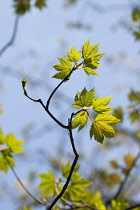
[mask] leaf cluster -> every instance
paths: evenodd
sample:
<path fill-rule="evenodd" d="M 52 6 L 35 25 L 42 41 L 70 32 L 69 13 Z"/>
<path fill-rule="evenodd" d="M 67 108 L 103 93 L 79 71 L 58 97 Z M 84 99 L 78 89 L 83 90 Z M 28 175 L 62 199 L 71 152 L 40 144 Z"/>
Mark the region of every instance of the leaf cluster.
<path fill-rule="evenodd" d="M 64 185 L 65 181 L 67 178 L 71 167 L 70 163 L 68 163 L 62 167 L 62 177 L 57 179 L 56 179 L 54 174 L 50 171 L 48 173 L 44 173 L 37 176 L 41 179 L 41 181 L 39 185 L 39 189 L 40 187 L 43 191 L 44 196 L 47 196 L 51 194 L 53 196 L 59 193 Z M 83 198 L 86 194 L 86 188 L 91 185 L 91 182 L 89 180 L 82 178 L 80 174 L 78 173 L 79 169 L 79 165 L 77 165 L 74 170 L 70 183 L 68 187 L 63 196 L 63 198 L 67 199 L 68 200 L 78 200 L 79 198 Z"/>
<path fill-rule="evenodd" d="M 103 53 L 98 53 L 98 50 L 99 44 L 98 44 L 91 46 L 90 41 L 90 39 L 88 39 L 86 43 L 83 45 L 81 50 L 79 51 L 77 51 L 75 47 L 72 47 L 70 51 L 67 51 L 67 57 L 65 58 L 58 58 L 60 64 L 58 64 L 54 65 L 54 69 L 59 72 L 57 73 L 52 77 L 54 78 L 63 80 L 68 75 L 74 71 L 78 69 L 84 69 L 85 73 L 89 75 L 91 74 L 94 75 L 99 75 L 94 71 L 100 66 L 99 62 L 102 57 L 105 54 Z M 68 77 L 67 79 L 69 79 Z"/>
<path fill-rule="evenodd" d="M 3 134 L 2 129 L 0 129 L 0 170 L 4 171 L 5 173 L 8 172 L 9 166 L 9 165 L 13 167 L 15 166 L 14 159 L 13 160 L 13 155 L 19 153 L 23 152 L 25 150 L 20 146 L 24 143 L 23 142 L 22 140 L 17 140 L 14 134 L 7 134 L 5 137 Z"/>
<path fill-rule="evenodd" d="M 129 117 L 131 121 L 131 123 L 139 122 L 140 120 L 140 112 L 139 108 L 140 104 L 140 92 L 138 91 L 131 90 L 129 94 L 128 93 L 128 97 L 131 103 L 129 107 L 130 108 Z"/>
<path fill-rule="evenodd" d="M 140 7 L 134 7 L 132 11 L 132 22 L 134 25 L 134 30 L 133 28 L 132 32 L 135 38 L 135 40 L 140 40 Z"/>
<path fill-rule="evenodd" d="M 90 127 L 90 138 L 94 137 L 95 140 L 101 143 L 103 143 L 104 137 L 111 138 L 115 136 L 115 132 L 113 128 L 109 125 L 113 125 L 120 121 L 119 119 L 118 119 L 114 116 L 109 114 L 109 113 L 112 109 L 112 107 L 108 107 L 107 105 L 109 104 L 111 97 L 111 96 L 106 97 L 104 98 L 100 98 L 102 97 L 95 98 L 95 89 L 91 89 L 90 91 L 87 91 L 85 87 L 82 91 L 77 93 L 74 100 L 75 100 L 75 103 L 71 104 L 76 108 L 81 110 L 74 115 L 74 118 L 72 122 L 72 127 L 73 129 L 77 127 L 79 132 L 87 123 L 89 117 L 92 122 L 92 123 Z M 89 114 L 89 110 L 95 111 L 97 116 L 94 118 Z"/>
<path fill-rule="evenodd" d="M 129 205 L 129 203 L 121 199 L 116 199 L 118 200 L 112 200 L 111 203 L 111 209 L 109 210 L 119 210 L 126 209 Z"/>
<path fill-rule="evenodd" d="M 15 14 L 16 13 L 20 15 L 23 15 L 29 11 L 30 11 L 32 6 L 31 2 L 32 4 L 31 0 L 25 0 L 27 1 L 23 0 L 14 0 L 14 4 L 13 6 L 15 10 Z M 39 9 L 41 9 L 47 6 L 46 1 L 48 0 L 36 0 L 34 4 L 35 7 Z"/>
<path fill-rule="evenodd" d="M 124 163 L 123 167 L 122 164 L 121 164 L 116 160 L 114 160 L 110 161 L 110 163 L 113 169 L 118 170 L 119 173 L 121 171 L 122 174 L 126 174 L 128 171 L 129 170 L 132 168 L 136 167 L 136 164 L 134 164 L 136 160 L 136 156 L 134 156 L 129 153 L 127 153 L 124 157 Z M 113 177 L 111 181 L 111 177 L 108 177 L 111 175 L 107 176 L 109 175 L 106 176 L 108 181 L 108 183 L 113 183 L 113 182 L 115 183 L 111 185 L 114 186 L 118 183 L 121 182 L 121 176 L 119 174 L 115 173 L 114 179 Z"/>

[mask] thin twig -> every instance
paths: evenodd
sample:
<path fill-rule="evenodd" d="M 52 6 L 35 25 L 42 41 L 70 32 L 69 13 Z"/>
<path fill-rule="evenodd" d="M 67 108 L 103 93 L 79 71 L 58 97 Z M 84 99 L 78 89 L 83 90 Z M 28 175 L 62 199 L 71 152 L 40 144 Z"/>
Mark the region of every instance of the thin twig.
<path fill-rule="evenodd" d="M 37 203 L 47 206 L 49 206 L 49 204 L 48 204 L 42 200 L 33 195 L 25 186 L 20 179 L 15 170 L 10 164 L 7 158 L 5 157 L 7 156 L 4 156 L 6 161 L 7 161 L 7 162 L 13 173 L 19 183 L 29 196 L 33 198 Z"/>
<path fill-rule="evenodd" d="M 50 96 L 48 100 L 47 101 L 46 106 L 46 110 L 48 114 L 62 127 L 66 129 L 68 129 L 68 126 L 61 124 L 63 123 L 58 122 L 58 120 L 56 121 L 56 119 L 51 113 L 49 110 L 49 106 L 50 102 L 51 99 L 54 94 L 63 83 L 68 80 L 68 79 L 74 70 L 75 70 L 74 67 L 73 67 L 71 71 L 58 85 L 53 91 Z"/>
<path fill-rule="evenodd" d="M 134 161 L 132 163 L 130 167 L 127 171 L 124 177 L 124 178 L 120 184 L 120 185 L 116 193 L 113 198 L 112 198 L 108 201 L 107 201 L 106 205 L 110 205 L 112 199 L 117 199 L 118 197 L 121 193 L 124 187 L 124 186 L 126 183 L 129 177 L 132 170 L 136 164 L 136 163 L 140 157 L 140 152 L 139 152 L 136 157 Z"/>
<path fill-rule="evenodd" d="M 0 58 L 6 50 L 14 43 L 17 33 L 18 25 L 19 21 L 19 17 L 21 16 L 17 15 L 16 14 L 14 25 L 12 34 L 10 40 L 1 48 L 0 53 Z"/>
<path fill-rule="evenodd" d="M 46 109 L 46 107 L 42 101 L 41 99 L 35 99 L 29 96 L 25 88 L 23 88 L 24 92 L 24 95 L 31 100 L 35 102 L 38 102 L 42 105 L 45 110 L 51 117 L 54 121 L 62 127 L 66 129 L 68 129 L 68 126 L 64 125 L 58 120 L 54 117 L 48 109 Z"/>
<path fill-rule="evenodd" d="M 51 99 L 54 94 L 63 83 L 67 80 L 68 80 L 68 79 L 72 73 L 75 69 L 75 66 L 74 66 L 71 71 L 58 85 L 53 91 L 47 101 L 46 106 L 44 105 L 41 99 L 35 99 L 29 96 L 27 92 L 25 87 L 23 87 L 24 93 L 26 97 L 27 97 L 31 100 L 35 102 L 39 102 L 50 116 L 57 124 L 63 128 L 68 129 L 68 126 L 63 124 L 58 120 L 57 120 L 54 116 L 49 110 L 49 106 Z"/>

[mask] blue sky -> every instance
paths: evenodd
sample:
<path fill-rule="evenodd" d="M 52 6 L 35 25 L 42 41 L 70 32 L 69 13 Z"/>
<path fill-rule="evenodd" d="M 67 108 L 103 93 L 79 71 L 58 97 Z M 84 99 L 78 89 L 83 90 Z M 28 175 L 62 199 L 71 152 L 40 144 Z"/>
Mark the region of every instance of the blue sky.
<path fill-rule="evenodd" d="M 50 78 L 56 73 L 52 67 L 58 62 L 56 58 L 66 56 L 66 49 L 68 50 L 74 45 L 78 50 L 89 37 L 92 44 L 100 43 L 99 52 L 106 54 L 102 60 L 98 72 L 100 77 L 85 76 L 84 72 L 76 72 L 69 82 L 63 85 L 60 90 L 71 98 L 75 96 L 76 91 L 81 91 L 84 85 L 91 90 L 95 85 L 97 96 L 105 97 L 113 94 L 111 106 L 116 107 L 122 104 L 124 108 L 128 102 L 127 97 L 130 88 L 138 89 L 139 85 L 140 73 L 134 71 L 140 64 L 138 51 L 140 47 L 138 42 L 135 42 L 133 37 L 123 28 L 118 25 L 120 20 L 129 21 L 130 9 L 133 5 L 127 0 L 123 0 L 123 5 L 127 4 L 125 9 L 124 5 L 120 10 L 98 12 L 93 8 L 85 3 L 85 0 L 81 0 L 80 3 L 66 9 L 62 9 L 62 1 L 48 0 L 48 8 L 42 10 L 41 12 L 36 9 L 32 9 L 32 11 L 20 18 L 17 36 L 14 43 L 3 55 L 0 60 L 0 70 L 7 68 L 14 72 L 19 72 L 22 74 L 27 74 L 35 79 L 42 79 L 43 83 L 48 83 L 52 86 L 45 91 L 41 88 L 36 88 L 29 84 L 29 89 L 30 93 L 33 97 L 40 98 L 45 102 L 51 91 L 60 81 Z M 2 73 L 1 76 L 4 90 L 0 92 L 1 103 L 4 113 L 1 117 L 1 125 L 5 134 L 9 132 L 14 132 L 18 138 L 23 138 L 21 130 L 26 125 L 32 123 L 38 131 L 45 124 L 51 124 L 57 127 L 44 112 L 39 104 L 35 104 L 24 97 L 20 81 L 23 77 L 21 76 L 17 79 Z M 13 27 L 15 17 L 12 6 L 12 1 L 6 0 L 0 2 L 0 48 L 9 40 Z M 32 137 L 30 144 L 26 143 L 25 147 L 28 145 L 27 152 L 42 146 L 48 138 L 46 146 L 51 150 L 57 145 L 56 140 L 59 136 L 61 140 L 61 132 L 59 129 L 58 133 L 50 133 L 46 136 L 41 138 L 38 146 L 38 140 L 35 138 L 35 144 Z M 68 118 L 72 110 L 67 104 L 63 103 L 58 113 L 57 106 L 57 101 L 53 100 L 52 110 L 60 119 L 68 109 Z M 92 30 L 86 30 L 66 27 L 69 21 L 77 22 L 82 21 L 85 25 L 90 23 Z M 122 1 L 117 0 L 112 2 L 108 0 L 104 1 L 98 1 L 104 9 L 111 5 L 121 5 Z M 90 142 L 86 149 L 91 153 L 96 143 Z M 112 64 L 107 63 L 106 60 L 110 56 L 116 56 Z M 7 203 L 3 202 L 3 210 L 7 210 Z M 21 175 L 25 166 L 18 170 Z M 65 139 L 66 149 L 70 149 L 68 144 Z M 80 149 L 86 145 L 81 143 Z M 85 133 L 86 142 L 89 140 Z M 124 59 L 121 59 L 124 53 L 125 55 Z M 63 122 L 67 123 L 67 117 Z M 139 1 L 133 1 L 133 4 L 136 3 Z M 33 168 L 38 167 L 33 164 Z M 11 174 L 8 176 L 11 178 Z"/>

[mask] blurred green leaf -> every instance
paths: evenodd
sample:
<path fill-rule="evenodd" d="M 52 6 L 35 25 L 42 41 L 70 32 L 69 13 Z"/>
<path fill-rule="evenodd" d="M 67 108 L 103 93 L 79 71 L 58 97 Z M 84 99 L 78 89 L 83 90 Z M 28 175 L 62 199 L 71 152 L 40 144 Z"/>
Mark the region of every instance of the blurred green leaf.
<path fill-rule="evenodd" d="M 85 188 L 91 185 L 93 183 L 83 178 L 81 178 L 81 175 L 77 174 L 73 174 L 70 185 L 68 186 L 65 196 L 69 198 L 71 200 L 79 200 L 79 199 L 84 197 L 86 193 L 86 192 Z"/>
<path fill-rule="evenodd" d="M 42 180 L 38 187 L 42 189 L 43 189 L 44 194 L 45 196 L 50 194 L 53 193 L 54 193 L 55 189 L 54 190 L 55 183 L 55 179 L 54 174 L 50 171 L 48 171 L 47 175 L 46 173 L 38 175 L 38 177 Z"/>
<path fill-rule="evenodd" d="M 123 119 L 123 111 L 121 107 L 119 107 L 113 110 L 113 114 L 114 116 L 122 121 Z"/>
<path fill-rule="evenodd" d="M 113 187 L 120 183 L 122 180 L 121 176 L 115 173 L 110 173 L 112 174 L 108 174 L 105 179 L 105 182 L 111 187 Z"/>
<path fill-rule="evenodd" d="M 46 0 L 36 0 L 35 2 L 35 6 L 40 9 L 41 9 L 47 6 L 46 4 Z"/>
<path fill-rule="evenodd" d="M 71 166 L 69 162 L 67 164 L 62 167 L 62 175 L 66 178 L 67 178 L 71 168 Z M 74 172 L 75 174 L 79 169 L 80 165 L 77 164 L 75 167 Z"/>
<path fill-rule="evenodd" d="M 132 14 L 132 20 L 134 23 L 138 21 L 139 19 L 140 21 L 140 8 L 137 7 L 133 9 Z"/>
<path fill-rule="evenodd" d="M 20 147 L 23 143 L 25 141 L 19 140 L 17 140 L 14 134 L 9 134 L 5 136 L 4 141 L 5 142 L 12 153 L 20 153 L 24 151 L 24 149 Z"/>
<path fill-rule="evenodd" d="M 31 1 L 29 0 L 24 1 L 26 0 L 14 0 L 14 4 L 15 12 L 20 15 L 23 15 L 31 9 Z"/>

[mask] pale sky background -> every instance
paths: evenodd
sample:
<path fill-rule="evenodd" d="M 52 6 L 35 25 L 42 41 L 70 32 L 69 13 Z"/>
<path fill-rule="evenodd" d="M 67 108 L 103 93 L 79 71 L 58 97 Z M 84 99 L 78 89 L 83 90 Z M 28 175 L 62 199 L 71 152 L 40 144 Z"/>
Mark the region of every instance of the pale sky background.
<path fill-rule="evenodd" d="M 60 89 L 60 91 L 71 98 L 71 104 L 76 92 L 82 90 L 85 85 L 89 91 L 95 85 L 97 96 L 105 97 L 113 94 L 110 106 L 114 107 L 121 106 L 125 107 L 128 103 L 127 95 L 131 89 L 139 90 L 139 85 L 140 73 L 138 70 L 140 66 L 139 54 L 140 46 L 138 42 L 135 42 L 133 36 L 118 24 L 122 20 L 129 22 L 131 9 L 138 1 L 119 0 L 111 1 L 107 0 L 105 1 L 101 0 L 97 2 L 105 9 L 98 13 L 89 3 L 90 1 L 82 0 L 78 3 L 66 9 L 61 6 L 64 1 L 48 0 L 48 8 L 39 11 L 35 9 L 20 18 L 17 36 L 13 45 L 4 53 L 0 59 L 0 71 L 7 69 L 14 72 L 19 72 L 23 74 L 27 74 L 34 79 L 43 79 L 42 84 L 47 83 L 52 86 L 45 91 L 41 88 L 36 88 L 29 83 L 28 87 L 31 97 L 40 98 L 45 102 L 52 90 L 60 81 L 50 78 L 56 73 L 52 66 L 58 63 L 56 58 L 66 56 L 66 50 L 70 50 L 73 45 L 79 50 L 89 37 L 92 45 L 100 43 L 99 52 L 106 54 L 100 62 L 102 65 L 97 69 L 100 77 L 92 76 L 88 77 L 82 71 L 79 75 L 78 71 L 73 75 L 70 81 L 64 84 Z M 22 75 L 18 79 L 1 72 L 0 76 L 1 80 L 0 83 L 3 89 L 0 92 L 0 103 L 4 112 L 1 118 L 0 124 L 5 134 L 10 132 L 15 133 L 18 139 L 23 139 L 23 134 L 21 131 L 27 125 L 31 123 L 34 126 L 32 134 L 46 125 L 57 129 L 57 131 L 52 133 L 46 129 L 46 134 L 38 138 L 31 137 L 30 142 L 26 141 L 24 146 L 27 156 L 30 160 L 30 165 L 21 164 L 17 156 L 17 171 L 20 177 L 24 179 L 28 173 L 26 169 L 29 168 L 35 170 L 37 167 L 38 173 L 47 172 L 50 168 L 44 167 L 44 164 L 38 166 L 41 160 L 41 155 L 35 153 L 40 149 L 41 152 L 46 146 L 46 152 L 55 155 L 55 147 L 62 144 L 69 151 L 70 147 L 67 136 L 67 132 L 60 129 L 47 115 L 39 104 L 35 104 L 24 96 L 21 86 Z M 6 0 L 0 2 L 0 49 L 10 39 L 15 18 L 14 12 L 12 6 L 12 1 Z M 57 106 L 59 105 L 56 100 L 53 100 L 52 111 L 59 119 L 64 116 L 63 122 L 67 124 L 67 119 L 74 110 L 63 101 L 58 113 Z M 94 141 L 89 141 L 88 131 L 84 130 L 81 134 L 85 140 L 78 141 L 77 146 L 82 152 L 91 155 L 97 143 Z M 12 193 L 18 198 L 18 193 L 12 191 L 14 190 L 13 185 L 9 187 L 9 194 L 7 198 L 3 193 L 0 202 L 0 209 L 7 210 L 14 210 L 20 206 L 13 205 L 12 200 L 9 195 L 13 196 Z M 80 29 L 67 27 L 68 21 L 77 22 L 82 22 L 83 24 L 92 26 L 91 30 Z M 1 173 L 0 185 L 8 182 L 10 184 L 16 180 L 10 171 L 7 175 Z M 109 56 L 114 56 L 113 65 L 106 61 Z M 62 132 L 65 132 L 66 138 L 62 140 Z M 119 7 L 121 5 L 120 9 L 113 9 Z M 77 132 L 74 132 L 76 136 L 77 138 Z M 44 208 L 37 208 L 40 210 Z M 117 4 L 117 7 L 113 6 Z"/>

